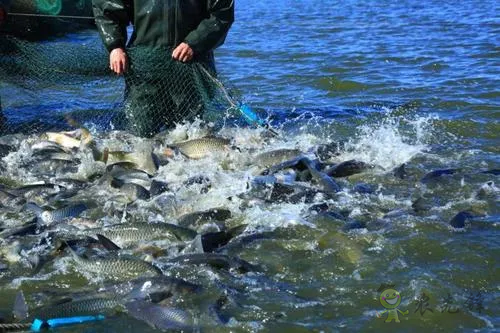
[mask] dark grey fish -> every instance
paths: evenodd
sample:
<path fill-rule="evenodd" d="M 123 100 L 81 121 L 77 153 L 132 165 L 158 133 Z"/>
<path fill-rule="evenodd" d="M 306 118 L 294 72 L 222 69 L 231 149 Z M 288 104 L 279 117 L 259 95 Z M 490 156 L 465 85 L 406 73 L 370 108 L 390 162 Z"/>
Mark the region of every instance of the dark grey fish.
<path fill-rule="evenodd" d="M 344 225 L 342 229 L 345 231 L 348 231 L 357 229 L 361 229 L 366 228 L 366 224 L 362 222 L 358 221 L 351 221 L 344 224 Z"/>
<path fill-rule="evenodd" d="M 449 223 L 452 227 L 457 229 L 464 228 L 465 228 L 467 220 L 468 220 L 474 217 L 474 216 L 471 212 L 467 211 L 461 211 L 452 218 Z"/>
<path fill-rule="evenodd" d="M 251 271 L 259 271 L 262 269 L 255 265 L 249 263 L 242 259 L 221 254 L 209 253 L 195 253 L 191 254 L 187 254 L 178 256 L 174 258 L 168 260 L 168 263 L 176 263 L 184 265 L 208 265 L 215 268 L 220 269 L 236 269 L 241 272 L 244 273 Z"/>
<path fill-rule="evenodd" d="M 137 319 L 145 322 L 149 325 L 157 329 L 166 330 L 183 330 L 181 331 L 193 330 L 194 321 L 190 314 L 182 310 L 151 303 L 146 301 L 139 300 L 126 303 L 125 307 L 129 315 Z"/>
<path fill-rule="evenodd" d="M 365 194 L 371 194 L 375 192 L 374 188 L 370 185 L 365 183 L 358 183 L 353 187 L 353 191 L 358 193 Z"/>
<path fill-rule="evenodd" d="M 440 170 L 435 170 L 428 173 L 421 179 L 421 182 L 425 184 L 435 180 L 442 176 L 447 175 L 452 175 L 459 171 L 457 170 L 459 169 L 438 169 Z"/>
<path fill-rule="evenodd" d="M 433 207 L 432 206 L 424 197 L 420 196 L 412 203 L 412 205 L 411 206 L 416 213 L 421 213 L 429 210 Z"/>
<path fill-rule="evenodd" d="M 496 176 L 500 175 L 500 169 L 492 169 L 484 171 L 480 172 L 482 173 L 487 174 L 497 175 Z"/>
<path fill-rule="evenodd" d="M 363 172 L 374 167 L 371 165 L 361 161 L 351 160 L 341 163 L 332 167 L 324 171 L 328 176 L 337 178 L 342 177 L 346 177 Z"/>
<path fill-rule="evenodd" d="M 207 233 L 200 235 L 200 239 L 201 245 L 203 252 L 212 252 L 222 246 L 226 245 L 230 240 L 239 235 L 243 233 L 247 226 L 248 225 L 240 225 L 224 231 Z"/>
<path fill-rule="evenodd" d="M 183 215 L 184 216 L 179 217 L 177 221 L 179 226 L 188 227 L 198 227 L 203 224 L 216 220 L 217 221 L 224 221 L 231 218 L 232 214 L 228 209 L 222 208 L 213 208 L 205 211 L 195 212 Z"/>
<path fill-rule="evenodd" d="M 312 177 L 319 186 L 322 191 L 328 194 L 332 194 L 340 191 L 341 189 L 339 185 L 327 174 L 323 172 L 317 170 L 313 162 L 307 159 L 303 159 L 310 172 Z"/>
<path fill-rule="evenodd" d="M 273 175 L 278 172 L 285 169 L 291 169 L 298 173 L 308 169 L 304 162 L 306 160 L 302 157 L 300 156 L 293 159 L 284 161 L 278 164 L 274 165 L 271 166 L 263 170 L 260 174 L 263 175 Z"/>
<path fill-rule="evenodd" d="M 396 178 L 404 179 L 407 177 L 407 173 L 405 167 L 406 166 L 404 162 L 403 164 L 393 170 L 393 173 Z"/>
<path fill-rule="evenodd" d="M 169 190 L 168 185 L 166 182 L 164 182 L 156 180 L 152 180 L 150 187 L 150 194 L 151 196 L 155 196 L 165 192 Z"/>

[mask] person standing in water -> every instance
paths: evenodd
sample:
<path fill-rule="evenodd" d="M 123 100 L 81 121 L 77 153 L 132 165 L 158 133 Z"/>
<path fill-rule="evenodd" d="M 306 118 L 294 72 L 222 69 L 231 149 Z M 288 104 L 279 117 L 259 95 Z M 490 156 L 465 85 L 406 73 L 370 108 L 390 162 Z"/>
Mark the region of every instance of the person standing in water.
<path fill-rule="evenodd" d="M 95 21 L 104 45 L 109 53 L 109 65 L 112 71 L 119 75 L 125 74 L 125 118 L 127 122 L 127 129 L 136 135 L 149 137 L 154 135 L 162 128 L 169 127 L 180 121 L 193 118 L 204 113 L 202 99 L 211 93 L 199 90 L 210 89 L 208 83 L 200 84 L 199 76 L 194 75 L 195 68 L 186 69 L 187 63 L 198 63 L 214 75 L 215 69 L 213 50 L 223 44 L 234 19 L 234 0 L 164 0 L 160 1 L 150 0 L 92 0 Z M 133 31 L 127 43 L 127 27 L 132 22 Z"/>

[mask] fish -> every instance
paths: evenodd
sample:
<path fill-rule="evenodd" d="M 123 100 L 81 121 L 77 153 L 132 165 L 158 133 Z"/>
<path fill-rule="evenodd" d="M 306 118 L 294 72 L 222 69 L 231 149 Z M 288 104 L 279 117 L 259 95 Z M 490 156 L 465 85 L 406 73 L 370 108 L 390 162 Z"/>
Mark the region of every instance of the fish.
<path fill-rule="evenodd" d="M 226 255 L 213 253 L 194 253 L 190 254 L 184 254 L 168 260 L 167 262 L 171 264 L 192 265 L 208 265 L 217 269 L 223 269 L 228 270 L 232 268 L 244 273 L 251 271 L 260 271 L 261 268 L 246 261 L 236 257 L 231 257 Z"/>
<path fill-rule="evenodd" d="M 204 288 L 200 285 L 196 284 L 177 278 L 161 275 L 156 276 L 136 278 L 122 283 L 105 286 L 99 289 L 99 292 L 107 292 L 124 298 L 125 299 L 139 299 L 146 300 L 152 294 L 177 295 L 195 294 L 200 293 Z"/>
<path fill-rule="evenodd" d="M 261 153 L 253 157 L 252 162 L 254 165 L 265 168 L 268 168 L 274 165 L 279 164 L 286 161 L 294 159 L 302 155 L 301 151 L 297 149 L 277 149 L 279 150 L 274 150 Z"/>
<path fill-rule="evenodd" d="M 419 196 L 416 200 L 413 201 L 411 206 L 415 213 L 419 214 L 429 210 L 433 207 L 432 206 L 423 196 Z"/>
<path fill-rule="evenodd" d="M 489 174 L 496 175 L 496 176 L 500 175 L 500 169 L 491 169 L 489 170 L 481 171 L 481 173 L 485 174 Z"/>
<path fill-rule="evenodd" d="M 407 177 L 407 173 L 405 168 L 406 164 L 404 163 L 398 167 L 393 170 L 393 173 L 395 177 L 400 179 L 404 179 Z"/>
<path fill-rule="evenodd" d="M 353 187 L 353 191 L 358 193 L 365 194 L 371 194 L 375 192 L 374 188 L 370 185 L 365 183 L 358 183 Z"/>
<path fill-rule="evenodd" d="M 200 138 L 167 145 L 168 150 L 164 151 L 167 156 L 172 156 L 172 149 L 178 150 L 181 154 L 191 159 L 200 159 L 216 153 L 223 153 L 229 151 L 230 140 L 225 138 L 219 137 L 208 136 Z"/>
<path fill-rule="evenodd" d="M 96 298 L 93 298 L 77 300 L 68 300 L 59 304 L 40 307 L 32 310 L 31 313 L 30 318 L 34 318 L 42 320 L 46 320 L 56 318 L 82 316 L 110 313 L 120 311 L 123 307 L 122 301 L 116 298 L 110 297 L 100 297 Z"/>
<path fill-rule="evenodd" d="M 186 247 L 183 251 L 184 253 L 189 252 L 213 252 L 219 248 L 225 245 L 233 238 L 243 233 L 247 226 L 248 225 L 243 224 L 224 231 L 212 232 L 205 233 L 196 237 L 191 244 Z"/>
<path fill-rule="evenodd" d="M 459 169 L 439 169 L 427 173 L 424 176 L 420 181 L 425 184 L 435 180 L 440 177 L 446 175 L 452 175 L 459 171 L 457 170 Z"/>
<path fill-rule="evenodd" d="M 58 223 L 70 218 L 78 217 L 81 213 L 90 208 L 89 204 L 83 203 L 78 203 L 57 209 L 44 209 L 40 207 L 33 203 L 28 203 L 26 208 L 33 210 L 37 215 L 39 219 L 40 224 L 49 225 L 54 223 Z"/>
<path fill-rule="evenodd" d="M 116 224 L 100 228 L 93 228 L 80 231 L 76 231 L 81 235 L 88 235 L 90 236 L 100 234 L 118 244 L 126 244 L 141 241 L 160 239 L 176 241 L 180 240 L 183 241 L 195 239 L 197 233 L 196 231 L 172 224 L 166 223 L 143 223 L 126 223 Z"/>
<path fill-rule="evenodd" d="M 152 180 L 150 186 L 150 195 L 152 196 L 156 196 L 169 190 L 168 184 L 165 182 L 160 181 L 156 180 Z"/>
<path fill-rule="evenodd" d="M 66 132 L 47 132 L 41 135 L 42 139 L 56 143 L 63 147 L 68 148 L 79 148 L 82 144 L 84 145 L 89 143 L 93 140 L 88 130 L 82 129 L 78 129 L 78 130 Z"/>
<path fill-rule="evenodd" d="M 143 321 L 154 328 L 162 330 L 182 330 L 180 331 L 194 330 L 193 326 L 194 324 L 193 319 L 189 313 L 183 310 L 164 306 L 141 300 L 137 300 L 124 304 L 128 314 L 136 319 Z"/>
<path fill-rule="evenodd" d="M 161 275 L 162 271 L 157 267 L 147 262 L 132 257 L 118 256 L 86 258 L 79 256 L 69 245 L 68 248 L 72 254 L 75 261 L 79 267 L 89 272 L 95 273 L 106 278 L 115 280 L 135 278 L 141 276 L 150 276 Z"/>
<path fill-rule="evenodd" d="M 310 172 L 312 177 L 315 181 L 320 187 L 322 191 L 328 194 L 338 193 L 341 189 L 339 185 L 326 173 L 317 170 L 315 166 L 312 161 L 308 159 L 303 159 Z"/>
<path fill-rule="evenodd" d="M 462 211 L 458 213 L 449 221 L 450 226 L 456 229 L 461 229 L 466 227 L 466 222 L 470 219 L 474 217 L 474 216 L 471 212 L 467 211 Z"/>
<path fill-rule="evenodd" d="M 155 162 L 156 160 L 151 148 L 147 149 L 139 149 L 133 152 L 117 151 L 108 151 L 107 155 L 106 166 L 109 167 L 113 166 L 117 164 L 124 167 L 131 167 L 134 169 L 142 171 L 146 173 L 151 176 L 155 175 L 158 169 L 158 164 Z"/>
<path fill-rule="evenodd" d="M 324 171 L 328 176 L 336 178 L 342 177 L 346 177 L 366 171 L 368 169 L 374 168 L 374 166 L 361 161 L 353 160 L 349 160 L 343 162 L 328 169 Z"/>
<path fill-rule="evenodd" d="M 127 199 L 131 202 L 135 201 L 139 199 L 146 200 L 150 199 L 150 193 L 147 189 L 140 185 L 135 183 L 126 183 L 119 180 L 115 179 L 111 181 L 111 186 L 119 189 L 121 194 L 127 197 Z"/>
<path fill-rule="evenodd" d="M 183 215 L 177 219 L 177 225 L 184 227 L 198 227 L 204 224 L 215 220 L 218 221 L 224 221 L 229 219 L 233 216 L 230 210 L 223 208 L 213 208 L 208 210 L 197 212 L 195 212 Z"/>

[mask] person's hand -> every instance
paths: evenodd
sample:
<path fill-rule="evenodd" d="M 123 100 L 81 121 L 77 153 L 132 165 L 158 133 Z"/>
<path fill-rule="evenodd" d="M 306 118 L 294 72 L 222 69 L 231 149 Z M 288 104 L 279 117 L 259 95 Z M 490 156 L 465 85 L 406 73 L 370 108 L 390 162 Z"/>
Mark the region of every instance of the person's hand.
<path fill-rule="evenodd" d="M 172 54 L 172 58 L 179 61 L 183 62 L 187 62 L 192 60 L 194 53 L 192 49 L 188 44 L 183 42 L 184 43 L 179 44 L 174 50 Z"/>
<path fill-rule="evenodd" d="M 120 48 L 114 48 L 110 53 L 110 69 L 116 73 L 116 74 L 120 75 L 126 71 L 128 65 L 127 56 L 124 49 Z"/>

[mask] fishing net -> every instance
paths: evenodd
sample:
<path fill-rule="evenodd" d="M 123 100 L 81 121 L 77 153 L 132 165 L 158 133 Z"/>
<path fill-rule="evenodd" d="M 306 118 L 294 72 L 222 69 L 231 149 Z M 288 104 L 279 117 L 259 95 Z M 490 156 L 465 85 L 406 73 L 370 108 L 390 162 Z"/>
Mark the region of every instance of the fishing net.
<path fill-rule="evenodd" d="M 75 37 L 69 38 L 63 37 L 40 41 L 31 41 L 5 34 L 0 34 L 0 98 L 3 111 L 0 120 L 0 133 L 35 132 L 71 129 L 75 122 L 98 130 L 121 129 L 139 136 L 150 137 L 183 121 L 189 121 L 199 117 L 211 122 L 222 120 L 241 121 L 239 106 L 217 78 L 210 58 L 199 58 L 188 64 L 171 59 L 172 50 L 167 48 L 133 47 L 127 50 L 130 66 L 124 76 L 118 76 L 109 70 L 108 55 L 99 38 L 83 38 L 81 42 L 75 42 Z M 89 30 L 86 34 L 97 36 L 97 31 Z"/>

